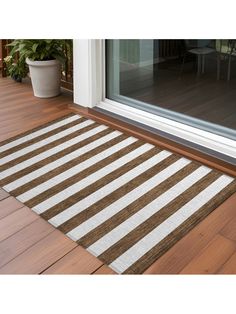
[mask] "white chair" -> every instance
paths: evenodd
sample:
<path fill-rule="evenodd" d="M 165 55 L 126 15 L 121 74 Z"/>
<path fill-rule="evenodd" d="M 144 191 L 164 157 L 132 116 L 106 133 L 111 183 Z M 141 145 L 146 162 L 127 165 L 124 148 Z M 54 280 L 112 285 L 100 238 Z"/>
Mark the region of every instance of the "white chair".
<path fill-rule="evenodd" d="M 211 41 L 212 40 L 200 40 L 202 41 L 194 40 L 185 40 L 185 53 L 183 59 L 181 74 L 183 71 L 185 61 L 187 54 L 193 54 L 197 56 L 197 73 L 199 76 L 202 72 L 202 75 L 205 71 L 205 56 L 216 52 L 216 50 L 214 48 L 208 47 Z"/>

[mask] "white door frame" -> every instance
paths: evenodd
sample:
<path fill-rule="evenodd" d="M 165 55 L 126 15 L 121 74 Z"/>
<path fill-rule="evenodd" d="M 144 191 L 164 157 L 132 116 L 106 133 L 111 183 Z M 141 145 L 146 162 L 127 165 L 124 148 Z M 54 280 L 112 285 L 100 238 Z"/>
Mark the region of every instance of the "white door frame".
<path fill-rule="evenodd" d="M 81 39 L 74 41 L 74 102 L 82 106 L 91 108 L 95 106 L 106 110 L 121 116 L 123 117 L 127 117 L 148 126 L 168 133 L 207 148 L 234 158 L 236 158 L 236 142 L 225 137 L 178 122 L 138 109 L 105 98 L 105 40 Z"/>
<path fill-rule="evenodd" d="M 86 107 L 93 107 L 99 103 L 102 100 L 103 96 L 102 78 L 100 77 L 104 71 L 102 70 L 103 62 L 103 50 L 101 46 L 104 44 L 102 40 L 81 39 L 77 39 L 73 41 L 73 64 L 74 72 L 73 70 L 74 82 L 74 103 Z"/>

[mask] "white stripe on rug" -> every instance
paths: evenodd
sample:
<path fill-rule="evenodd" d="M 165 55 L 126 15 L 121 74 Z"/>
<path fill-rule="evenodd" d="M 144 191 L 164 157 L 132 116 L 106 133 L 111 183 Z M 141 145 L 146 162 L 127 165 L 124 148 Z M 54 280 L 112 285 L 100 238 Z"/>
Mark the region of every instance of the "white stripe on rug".
<path fill-rule="evenodd" d="M 76 137 L 57 146 L 43 152 L 14 166 L 9 168 L 4 171 L 0 172 L 0 179 L 2 179 L 11 175 L 23 169 L 32 165 L 37 162 L 42 160 L 48 157 L 73 145 L 94 135 L 99 132 L 108 128 L 107 126 L 103 125 L 101 125 L 96 128 L 91 130 Z"/>
<path fill-rule="evenodd" d="M 158 154 L 150 159 L 132 169 L 118 178 L 107 184 L 103 187 L 98 190 L 65 210 L 52 218 L 48 221 L 56 227 L 60 225 L 84 210 L 90 206 L 111 193 L 123 185 L 130 181 L 150 168 L 153 164 L 154 161 L 156 164 L 168 157 L 168 151 L 165 155 L 163 151 Z"/>
<path fill-rule="evenodd" d="M 138 198 L 142 196 L 155 187 L 167 179 L 190 163 L 190 160 L 185 159 L 181 158 L 160 172 L 159 172 L 154 176 L 140 185 L 136 188 L 123 196 L 113 203 L 108 206 L 92 217 L 70 231 L 66 234 L 75 241 L 76 241 L 85 235 L 89 232 L 94 229 L 113 216 L 130 204 L 136 200 L 138 195 Z M 166 155 L 167 158 L 170 155 Z"/>
<path fill-rule="evenodd" d="M 225 175 L 223 175 L 215 181 L 193 198 L 191 200 L 175 213 L 158 226 L 139 241 L 116 259 L 112 262 L 109 266 L 120 273 L 124 272 L 127 269 L 168 235 L 178 227 L 182 223 L 203 206 L 235 179 Z"/>
<path fill-rule="evenodd" d="M 199 168 L 183 179 L 160 196 L 144 207 L 111 231 L 105 235 L 89 247 L 90 251 L 97 256 L 101 254 L 131 231 L 150 217 L 159 210 L 181 194 L 191 186 L 211 171 L 211 169 L 204 166 L 199 167 Z"/>
<path fill-rule="evenodd" d="M 13 190 L 35 179 L 40 176 L 45 174 L 50 171 L 86 153 L 111 140 L 121 135 L 121 132 L 117 131 L 108 134 L 72 152 L 36 170 L 8 184 L 3 187 L 8 192 Z"/>
<path fill-rule="evenodd" d="M 0 146 L 0 153 L 5 151 L 16 146 L 26 142 L 55 129 L 62 126 L 81 118 L 81 116 L 77 115 L 73 115 L 72 117 L 66 118 L 58 122 L 52 124 L 48 126 L 37 131 L 31 133 L 25 136 L 19 138 L 2 146 Z"/>
<path fill-rule="evenodd" d="M 85 121 L 67 129 L 63 131 L 57 133 L 42 140 L 28 146 L 15 152 L 4 157 L 0 159 L 0 164 L 3 165 L 8 162 L 20 157 L 35 150 L 53 142 L 62 138 L 72 133 L 92 124 L 94 122 L 90 120 Z"/>
<path fill-rule="evenodd" d="M 65 180 L 75 175 L 96 163 L 100 161 L 133 143 L 138 140 L 137 139 L 129 137 L 121 142 L 90 158 L 81 163 L 80 163 L 73 167 L 48 180 L 26 192 L 18 196 L 18 199 L 22 201 L 23 202 L 25 202 L 31 199 L 41 193 L 47 190 Z"/>
<path fill-rule="evenodd" d="M 34 210 L 38 213 L 42 213 L 52 207 L 66 199 L 91 184 L 102 178 L 111 172 L 121 167 L 130 161 L 136 158 L 142 154 L 153 148 L 153 145 L 149 144 L 145 144 L 140 147 L 121 157 L 105 167 L 93 173 L 87 177 L 80 181 L 72 185 L 60 192 L 32 208 Z M 155 162 L 155 158 L 148 163 L 150 168 Z M 134 171 L 135 167 L 131 170 Z"/>

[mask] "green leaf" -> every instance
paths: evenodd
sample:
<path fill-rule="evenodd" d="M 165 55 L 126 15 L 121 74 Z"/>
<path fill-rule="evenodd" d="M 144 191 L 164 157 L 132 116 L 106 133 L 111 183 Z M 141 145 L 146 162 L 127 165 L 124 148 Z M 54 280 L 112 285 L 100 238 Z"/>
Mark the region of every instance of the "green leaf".
<path fill-rule="evenodd" d="M 32 51 L 35 52 L 36 52 L 37 49 L 39 44 L 38 43 L 34 43 L 32 47 Z"/>

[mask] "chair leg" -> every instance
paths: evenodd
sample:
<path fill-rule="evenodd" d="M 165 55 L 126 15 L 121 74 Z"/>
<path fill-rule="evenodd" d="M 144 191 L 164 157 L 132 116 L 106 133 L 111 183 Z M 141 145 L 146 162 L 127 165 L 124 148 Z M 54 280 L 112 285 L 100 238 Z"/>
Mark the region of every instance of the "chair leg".
<path fill-rule="evenodd" d="M 205 70 L 205 55 L 202 55 L 202 74 L 204 74 Z"/>
<path fill-rule="evenodd" d="M 217 58 L 217 80 L 220 80 L 221 64 L 220 55 L 218 55 Z"/>
<path fill-rule="evenodd" d="M 201 56 L 202 55 L 198 54 L 198 61 L 197 59 L 198 66 L 197 75 L 200 76 L 201 72 Z"/>
<path fill-rule="evenodd" d="M 231 72 L 231 56 L 229 56 L 228 65 L 227 78 L 228 82 L 230 80 Z"/>
<path fill-rule="evenodd" d="M 183 57 L 183 59 L 180 72 L 180 76 L 182 76 L 184 70 L 184 66 L 186 57 L 186 52 Z"/>

